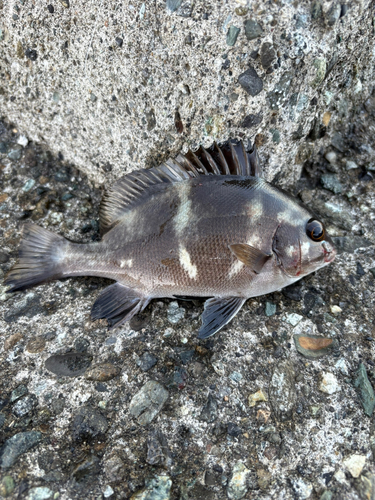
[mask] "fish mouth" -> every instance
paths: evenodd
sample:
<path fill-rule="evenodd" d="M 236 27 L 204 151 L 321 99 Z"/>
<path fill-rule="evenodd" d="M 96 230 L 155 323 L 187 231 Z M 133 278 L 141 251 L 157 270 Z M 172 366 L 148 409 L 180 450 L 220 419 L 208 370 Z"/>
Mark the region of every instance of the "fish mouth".
<path fill-rule="evenodd" d="M 335 258 L 337 254 L 337 252 L 333 245 L 329 242 L 328 241 L 324 241 L 322 242 L 322 246 L 324 257 L 324 262 L 327 264 L 331 263 Z"/>

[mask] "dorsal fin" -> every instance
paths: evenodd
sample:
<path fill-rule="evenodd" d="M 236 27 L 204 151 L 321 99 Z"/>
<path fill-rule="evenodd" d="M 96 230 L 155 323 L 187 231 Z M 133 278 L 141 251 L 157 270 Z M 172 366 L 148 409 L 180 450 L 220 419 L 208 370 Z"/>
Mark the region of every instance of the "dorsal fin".
<path fill-rule="evenodd" d="M 157 190 L 157 186 L 162 186 L 168 183 L 175 183 L 195 177 L 199 176 L 193 166 L 184 168 L 177 160 L 170 159 L 158 167 L 137 171 L 126 175 L 117 181 L 104 195 L 100 207 L 99 220 L 100 218 L 100 231 L 102 235 L 109 231 L 113 227 L 117 224 L 126 211 L 147 192 L 153 189 Z"/>
<path fill-rule="evenodd" d="M 118 223 L 123 216 L 125 211 L 129 209 L 145 195 L 164 189 L 165 184 L 179 182 L 204 175 L 224 175 L 261 176 L 255 145 L 252 153 L 247 153 L 241 141 L 239 142 L 228 142 L 219 147 L 216 143 L 208 149 L 201 147 L 195 153 L 190 151 L 185 155 L 180 154 L 174 159 L 169 159 L 164 163 L 157 167 L 130 173 L 121 178 L 107 191 L 103 197 L 100 209 L 100 229 L 102 236 Z"/>

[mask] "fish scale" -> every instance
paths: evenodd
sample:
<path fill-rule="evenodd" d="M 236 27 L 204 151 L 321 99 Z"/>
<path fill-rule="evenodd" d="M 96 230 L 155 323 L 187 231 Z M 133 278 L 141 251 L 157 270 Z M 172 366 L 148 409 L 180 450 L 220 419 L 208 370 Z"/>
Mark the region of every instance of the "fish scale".
<path fill-rule="evenodd" d="M 323 224 L 296 200 L 263 179 L 256 151 L 246 152 L 242 142 L 228 142 L 221 146 L 215 145 L 207 150 L 201 147 L 196 153 L 191 152 L 166 162 L 158 167 L 128 174 L 115 183 L 104 196 L 100 211 L 101 242 L 85 244 L 74 243 L 33 224 L 25 224 L 18 263 L 13 267 L 6 279 L 11 291 L 22 290 L 42 282 L 63 277 L 87 275 L 111 278 L 116 282 L 102 291 L 93 306 L 92 319 L 106 318 L 111 328 L 120 325 L 145 308 L 151 299 L 158 297 L 210 297 L 205 303 L 199 338 L 205 338 L 217 332 L 234 317 L 248 298 L 275 291 L 332 262 L 336 252 Z"/>

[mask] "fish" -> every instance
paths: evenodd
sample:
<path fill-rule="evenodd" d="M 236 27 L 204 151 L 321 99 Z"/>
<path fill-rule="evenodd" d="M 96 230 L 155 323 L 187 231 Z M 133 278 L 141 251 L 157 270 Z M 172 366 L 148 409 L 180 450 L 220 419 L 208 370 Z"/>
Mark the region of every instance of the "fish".
<path fill-rule="evenodd" d="M 206 298 L 198 338 L 205 339 L 215 334 L 235 316 L 249 298 L 264 295 L 281 289 L 332 262 L 336 255 L 336 250 L 324 224 L 296 199 L 264 179 L 256 147 L 246 150 L 242 142 L 230 140 L 219 146 L 216 142 L 209 148 L 200 147 L 196 152 L 191 151 L 166 161 L 159 166 L 132 172 L 124 176 L 105 192 L 99 210 L 100 241 L 88 243 L 76 243 L 30 222 L 24 225 L 18 260 L 7 276 L 5 282 L 10 288 L 8 292 L 20 291 L 47 281 L 74 276 L 93 276 L 109 278 L 116 281 L 100 293 L 93 305 L 91 313 L 92 320 L 106 319 L 110 328 L 118 327 L 145 309 L 151 300 L 156 298 L 189 299 L 201 297 Z"/>

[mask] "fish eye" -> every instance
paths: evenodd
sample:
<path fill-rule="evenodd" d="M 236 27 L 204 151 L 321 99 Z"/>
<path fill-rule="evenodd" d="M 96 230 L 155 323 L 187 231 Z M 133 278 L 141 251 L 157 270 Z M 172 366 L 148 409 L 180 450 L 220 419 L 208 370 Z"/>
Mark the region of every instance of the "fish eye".
<path fill-rule="evenodd" d="M 311 218 L 307 223 L 306 228 L 306 235 L 314 241 L 321 241 L 324 239 L 325 235 L 325 230 L 323 224 L 319 221 L 315 219 Z"/>

